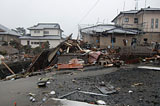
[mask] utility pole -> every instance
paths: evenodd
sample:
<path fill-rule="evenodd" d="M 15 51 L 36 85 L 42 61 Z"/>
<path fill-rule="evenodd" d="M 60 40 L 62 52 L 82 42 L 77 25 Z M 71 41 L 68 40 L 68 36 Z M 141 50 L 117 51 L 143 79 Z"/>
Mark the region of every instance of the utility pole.
<path fill-rule="evenodd" d="M 125 2 L 124 0 L 123 11 L 125 11 Z"/>
<path fill-rule="evenodd" d="M 145 7 L 146 9 L 147 0 L 145 0 Z"/>
<path fill-rule="evenodd" d="M 139 0 L 135 0 L 135 10 L 138 10 L 138 4 Z"/>

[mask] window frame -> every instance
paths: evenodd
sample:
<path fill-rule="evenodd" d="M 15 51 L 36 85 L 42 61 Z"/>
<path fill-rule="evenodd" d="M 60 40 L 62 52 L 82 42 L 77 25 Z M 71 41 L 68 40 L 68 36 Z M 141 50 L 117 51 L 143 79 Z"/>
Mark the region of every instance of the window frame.
<path fill-rule="evenodd" d="M 49 31 L 43 31 L 43 35 L 44 34 L 49 34 Z M 46 33 L 46 32 L 47 32 L 48 33 Z"/>
<path fill-rule="evenodd" d="M 40 33 L 40 30 L 34 30 L 34 33 Z"/>
<path fill-rule="evenodd" d="M 138 18 L 134 18 L 134 23 L 137 24 L 138 24 Z"/>
<path fill-rule="evenodd" d="M 159 23 L 159 19 L 157 18 L 155 21 L 155 28 L 158 29 L 159 25 L 158 27 Z"/>
<path fill-rule="evenodd" d="M 151 21 L 151 29 L 154 29 L 154 18 L 152 18 Z"/>
<path fill-rule="evenodd" d="M 112 37 L 111 35 L 111 43 L 116 43 L 116 37 Z"/>
<path fill-rule="evenodd" d="M 124 21 L 125 22 L 129 22 L 129 18 L 125 18 Z"/>

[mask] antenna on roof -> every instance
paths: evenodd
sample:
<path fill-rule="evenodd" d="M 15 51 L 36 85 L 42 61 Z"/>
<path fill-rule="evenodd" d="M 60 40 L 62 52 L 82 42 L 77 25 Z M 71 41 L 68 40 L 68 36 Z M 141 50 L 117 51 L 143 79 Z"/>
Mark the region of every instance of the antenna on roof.
<path fill-rule="evenodd" d="M 97 25 L 99 22 L 99 16 L 96 23 Z"/>
<path fill-rule="evenodd" d="M 125 11 L 125 2 L 124 0 L 123 11 Z"/>
<path fill-rule="evenodd" d="M 139 0 L 135 0 L 135 10 L 138 10 L 138 4 Z"/>
<path fill-rule="evenodd" d="M 146 9 L 147 0 L 145 0 L 145 7 Z"/>

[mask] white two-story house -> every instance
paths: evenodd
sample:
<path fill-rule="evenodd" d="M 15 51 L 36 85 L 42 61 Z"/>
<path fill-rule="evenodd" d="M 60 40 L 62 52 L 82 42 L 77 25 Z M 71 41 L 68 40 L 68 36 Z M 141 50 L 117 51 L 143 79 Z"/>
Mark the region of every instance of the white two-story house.
<path fill-rule="evenodd" d="M 28 34 L 24 36 L 20 37 L 21 43 L 23 45 L 29 45 L 33 48 L 40 46 L 40 44 L 41 44 L 48 41 L 50 45 L 50 48 L 53 48 L 57 46 L 62 40 L 61 38 L 63 30 L 61 29 L 59 24 L 55 23 L 38 23 L 38 24 L 33 26 L 27 29 L 30 31 L 30 34 Z"/>

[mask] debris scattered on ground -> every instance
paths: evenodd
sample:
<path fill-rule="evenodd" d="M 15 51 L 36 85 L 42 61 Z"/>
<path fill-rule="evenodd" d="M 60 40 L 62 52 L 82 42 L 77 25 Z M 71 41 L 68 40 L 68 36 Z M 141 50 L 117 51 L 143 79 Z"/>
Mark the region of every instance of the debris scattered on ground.
<path fill-rule="evenodd" d="M 49 79 L 50 78 L 40 78 L 37 84 L 39 88 L 40 87 L 46 87 L 46 84 Z"/>
<path fill-rule="evenodd" d="M 99 100 L 95 102 L 99 105 L 106 105 L 105 101 L 101 100 Z"/>
<path fill-rule="evenodd" d="M 55 91 L 51 91 L 50 94 L 53 95 L 57 93 Z"/>
<path fill-rule="evenodd" d="M 69 36 L 66 40 L 61 43 L 56 47 L 53 49 L 45 50 L 38 56 L 35 59 L 32 63 L 27 71 L 28 72 L 34 72 L 38 70 L 43 70 L 47 69 L 51 67 L 56 67 L 58 70 L 63 69 L 83 69 L 85 66 L 90 65 L 94 65 L 99 63 L 100 65 L 109 67 L 114 65 L 116 66 L 120 66 L 121 64 L 120 60 L 115 58 L 114 59 L 110 58 L 108 53 L 103 53 L 99 50 L 97 49 L 93 50 L 89 50 L 85 48 L 82 48 L 81 45 L 82 45 L 80 41 L 71 39 Z"/>
<path fill-rule="evenodd" d="M 128 93 L 133 93 L 133 91 L 131 90 L 129 90 Z"/>
<path fill-rule="evenodd" d="M 156 70 L 160 70 L 160 67 L 147 66 L 138 66 L 138 68 L 145 69 Z"/>

